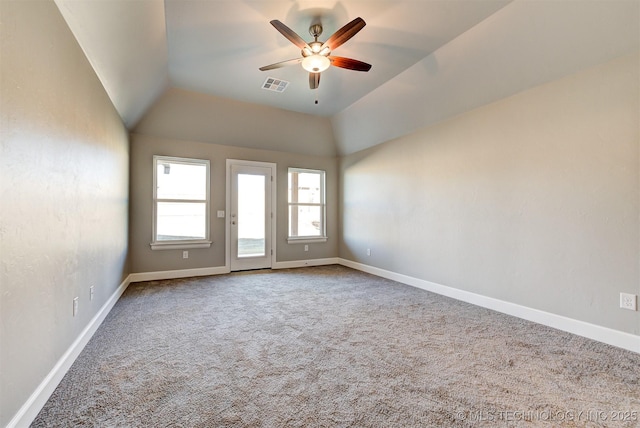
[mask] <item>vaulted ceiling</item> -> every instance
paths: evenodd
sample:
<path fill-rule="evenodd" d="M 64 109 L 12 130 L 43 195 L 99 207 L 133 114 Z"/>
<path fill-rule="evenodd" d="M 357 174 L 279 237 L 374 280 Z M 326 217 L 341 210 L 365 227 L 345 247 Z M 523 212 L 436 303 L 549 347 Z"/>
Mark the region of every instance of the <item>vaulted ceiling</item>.
<path fill-rule="evenodd" d="M 55 0 L 55 1 L 129 129 L 153 132 L 154 125 L 164 123 L 161 114 L 179 114 L 185 103 L 202 110 L 220 113 L 225 102 L 240 114 L 277 118 L 283 126 L 293 121 L 303 128 L 316 121 L 326 148 L 308 153 L 327 155 L 349 153 L 381 143 L 477 107 L 580 70 L 640 50 L 640 3 L 636 0 L 585 1 L 485 0 L 212 0 Z M 325 40 L 336 30 L 359 15 L 368 23 L 357 35 L 336 50 L 336 55 L 358 59 L 374 66 L 366 73 L 331 67 L 322 74 L 319 90 L 309 90 L 308 73 L 297 65 L 261 72 L 258 67 L 300 56 L 300 50 L 273 28 L 268 22 L 277 18 L 309 42 L 309 25 L 319 22 L 325 27 L 320 40 Z M 206 129 L 207 114 L 202 114 L 203 124 L 190 121 L 183 138 L 196 138 L 206 141 L 216 137 L 205 132 L 188 133 L 195 127 Z M 290 82 L 282 93 L 261 89 L 268 76 Z M 158 131 L 173 135 L 184 121 L 176 121 L 173 130 Z M 276 147 L 267 142 L 264 149 L 292 149 L 286 145 Z M 281 111 L 264 115 L 267 107 Z"/>

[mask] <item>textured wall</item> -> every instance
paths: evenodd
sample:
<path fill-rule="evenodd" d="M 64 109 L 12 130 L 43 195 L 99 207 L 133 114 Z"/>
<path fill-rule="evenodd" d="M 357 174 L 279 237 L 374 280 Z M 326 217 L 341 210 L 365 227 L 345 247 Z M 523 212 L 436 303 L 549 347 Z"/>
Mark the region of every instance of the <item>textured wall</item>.
<path fill-rule="evenodd" d="M 417 131 L 471 110 L 531 88 L 640 50 L 640 2 L 636 1 L 524 1 L 512 2 L 381 86 L 375 89 L 332 118 L 338 155 L 349 154 Z"/>
<path fill-rule="evenodd" d="M 285 261 L 337 257 L 338 249 L 338 201 L 337 160 L 333 157 L 324 157 L 236 147 L 205 143 L 167 139 L 132 133 L 131 148 L 131 217 L 130 244 L 132 272 L 148 272 L 225 266 L 225 219 L 216 218 L 216 210 L 225 210 L 226 178 L 226 159 L 236 159 L 277 163 L 277 261 Z M 152 155 L 160 155 L 208 159 L 211 163 L 211 237 L 214 243 L 209 249 L 189 249 L 189 259 L 182 259 L 182 250 L 150 250 L 150 244 L 152 236 Z M 327 183 L 327 231 L 329 239 L 326 243 L 311 243 L 308 252 L 303 252 L 303 244 L 287 244 L 287 167 L 298 167 L 325 170 Z"/>
<path fill-rule="evenodd" d="M 630 333 L 640 334 L 640 313 L 619 309 L 619 291 L 640 294 L 639 171 L 639 59 L 636 53 L 532 89 L 398 139 L 342 158 L 340 171 L 342 236 L 339 256 L 373 266 Z"/>
<path fill-rule="evenodd" d="M 208 95 L 176 88 L 170 88 L 159 98 L 136 126 L 134 132 L 142 134 L 158 136 L 163 138 L 205 142 L 209 143 L 269 150 L 318 156 L 335 156 L 336 150 L 331 123 L 328 118 L 295 112 Z"/>
<path fill-rule="evenodd" d="M 127 132 L 100 83 L 54 3 L 50 1 L 1 1 L 0 5 L 1 89 L 0 204 L 0 343 L 0 427 L 7 424 L 127 275 L 128 159 L 128 139 Z M 79 313 L 72 317 L 72 299 L 77 296 L 79 300 Z M 89 300 L 89 288 L 95 286 L 95 300 Z"/>

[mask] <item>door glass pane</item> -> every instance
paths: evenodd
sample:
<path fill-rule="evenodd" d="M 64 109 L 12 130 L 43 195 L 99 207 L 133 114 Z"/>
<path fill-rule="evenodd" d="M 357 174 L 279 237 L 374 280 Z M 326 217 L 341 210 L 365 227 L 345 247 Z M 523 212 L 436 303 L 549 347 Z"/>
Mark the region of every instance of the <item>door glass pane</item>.
<path fill-rule="evenodd" d="M 239 258 L 265 256 L 265 176 L 261 175 L 238 174 L 238 189 L 237 193 L 238 201 L 238 244 L 237 253 Z"/>
<path fill-rule="evenodd" d="M 293 205 L 289 207 L 289 236 L 301 237 L 306 236 L 311 237 L 322 236 L 322 232 L 321 228 L 322 224 L 322 216 L 321 218 L 322 208 L 319 206 L 297 206 Z"/>
<path fill-rule="evenodd" d="M 205 239 L 206 235 L 206 203 L 194 203 L 158 202 L 157 207 L 157 241 L 184 240 Z"/>

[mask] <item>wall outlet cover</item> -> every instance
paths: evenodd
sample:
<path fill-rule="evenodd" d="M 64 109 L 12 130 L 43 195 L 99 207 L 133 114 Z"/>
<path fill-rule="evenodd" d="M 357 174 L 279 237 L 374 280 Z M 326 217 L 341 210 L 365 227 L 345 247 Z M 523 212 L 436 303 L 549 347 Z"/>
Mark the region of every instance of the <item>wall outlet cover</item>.
<path fill-rule="evenodd" d="M 636 311 L 637 311 L 637 296 L 633 294 L 627 293 L 620 293 L 620 308 Z"/>

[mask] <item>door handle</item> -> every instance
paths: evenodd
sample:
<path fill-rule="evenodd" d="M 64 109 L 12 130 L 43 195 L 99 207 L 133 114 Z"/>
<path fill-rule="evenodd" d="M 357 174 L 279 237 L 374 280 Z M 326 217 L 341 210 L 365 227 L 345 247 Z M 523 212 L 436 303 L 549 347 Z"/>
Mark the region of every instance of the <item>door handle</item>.
<path fill-rule="evenodd" d="M 232 225 L 236 225 L 236 221 L 232 221 L 231 223 Z"/>

